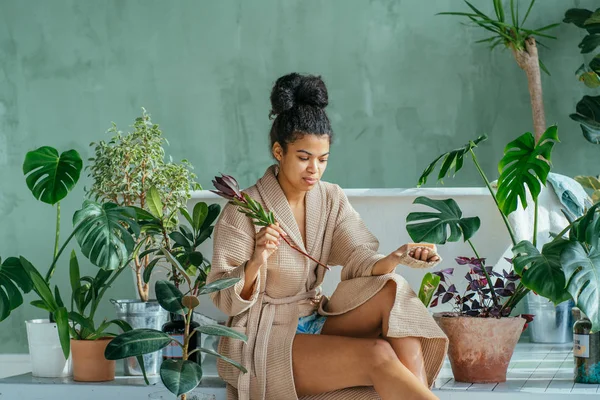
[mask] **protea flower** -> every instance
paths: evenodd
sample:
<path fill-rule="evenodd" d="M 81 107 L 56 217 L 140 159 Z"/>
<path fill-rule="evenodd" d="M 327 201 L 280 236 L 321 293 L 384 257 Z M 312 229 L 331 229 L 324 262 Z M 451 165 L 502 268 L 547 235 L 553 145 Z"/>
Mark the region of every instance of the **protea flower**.
<path fill-rule="evenodd" d="M 244 201 L 238 182 L 232 177 L 228 175 L 221 174 L 221 177 L 216 177 L 212 182 L 217 190 L 210 190 L 214 193 L 231 201 L 235 199 L 242 201 Z"/>
<path fill-rule="evenodd" d="M 277 224 L 273 212 L 265 212 L 261 204 L 252 199 L 248 194 L 241 191 L 238 182 L 232 176 L 221 174 L 221 177 L 216 177 L 212 182 L 216 189 L 210 191 L 228 200 L 239 207 L 239 211 L 251 218 L 254 224 L 260 226 L 268 226 L 272 224 Z M 289 246 L 323 267 L 329 270 L 329 267 L 321 263 L 296 246 L 289 242 L 287 235 L 280 236 Z"/>

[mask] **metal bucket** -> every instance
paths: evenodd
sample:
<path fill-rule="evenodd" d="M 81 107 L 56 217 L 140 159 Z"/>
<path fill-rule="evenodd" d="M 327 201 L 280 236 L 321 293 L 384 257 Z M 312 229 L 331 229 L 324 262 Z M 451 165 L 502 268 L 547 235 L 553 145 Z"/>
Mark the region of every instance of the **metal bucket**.
<path fill-rule="evenodd" d="M 527 313 L 535 315 L 533 322 L 529 323 L 528 329 L 530 336 L 530 341 L 534 343 L 570 343 L 573 339 L 573 326 L 574 322 L 571 310 L 574 304 L 573 300 L 566 301 L 556 306 L 550 301 L 543 297 L 530 292 L 526 298 L 526 303 Z"/>
<path fill-rule="evenodd" d="M 124 320 L 130 324 L 133 329 L 145 328 L 161 330 L 163 325 L 167 322 L 168 312 L 161 307 L 157 301 L 151 300 L 144 302 L 137 300 L 116 300 L 110 299 L 116 309 L 118 318 Z M 147 375 L 158 375 L 162 361 L 162 351 L 156 352 L 144 355 L 143 358 Z M 124 360 L 124 371 L 125 375 L 134 376 L 142 375 L 143 374 L 135 356 Z"/>

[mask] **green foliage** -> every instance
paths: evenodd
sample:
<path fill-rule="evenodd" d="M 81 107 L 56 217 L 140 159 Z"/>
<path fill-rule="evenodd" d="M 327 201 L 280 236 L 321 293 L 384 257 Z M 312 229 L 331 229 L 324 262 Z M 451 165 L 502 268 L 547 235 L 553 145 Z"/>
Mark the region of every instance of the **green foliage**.
<path fill-rule="evenodd" d="M 209 353 L 230 363 L 246 373 L 246 369 L 238 363 L 211 350 L 202 348 L 188 350 L 189 338 L 198 332 L 218 336 L 225 336 L 246 342 L 248 337 L 230 328 L 217 325 L 202 326 L 190 331 L 192 308 L 199 304 L 195 296 L 199 295 L 197 286 L 192 286 L 191 295 L 185 296 L 173 283 L 166 281 L 157 281 L 155 289 L 158 302 L 167 311 L 184 315 L 187 333 L 182 344 L 165 333 L 151 329 L 135 329 L 119 335 L 109 343 L 105 351 L 105 357 L 110 360 L 115 360 L 135 356 L 139 356 L 161 350 L 173 342 L 182 347 L 183 360 L 168 360 L 163 362 L 160 373 L 162 381 L 169 391 L 179 396 L 192 390 L 199 384 L 202 377 L 202 371 L 201 360 L 198 364 L 188 360 L 189 355 L 197 351 Z M 206 293 L 226 289 L 238 283 L 240 278 L 219 280 L 203 287 Z M 186 281 L 191 281 L 175 257 L 165 252 L 166 259 L 185 276 Z M 143 359 L 139 358 L 141 364 L 143 367 Z M 200 226 L 199 221 L 195 226 Z M 190 307 L 185 307 L 184 303 Z"/>
<path fill-rule="evenodd" d="M 82 167 L 82 161 L 80 156 L 77 151 L 73 150 L 64 151 L 59 157 L 58 150 L 48 146 L 44 146 L 27 153 L 23 165 L 23 172 L 26 177 L 26 182 L 28 187 L 31 191 L 35 198 L 45 203 L 53 205 L 63 199 L 71 191 L 78 181 Z"/>
<path fill-rule="evenodd" d="M 438 244 L 444 244 L 448 241 L 455 242 L 463 238 L 464 242 L 468 240 L 476 233 L 480 226 L 480 221 L 479 217 L 462 218 L 462 212 L 459 206 L 453 199 L 439 200 L 433 200 L 426 197 L 419 197 L 414 200 L 413 204 L 421 204 L 432 208 L 439 213 L 427 212 L 413 212 L 408 215 L 406 220 L 407 224 L 406 228 L 411 238 L 415 242 L 424 242 Z M 450 234 L 448 237 L 448 230 Z"/>
<path fill-rule="evenodd" d="M 425 274 L 422 280 L 418 294 L 419 300 L 426 306 L 424 307 L 429 307 L 433 296 L 440 283 L 441 279 L 440 275 L 435 275 L 430 272 Z"/>
<path fill-rule="evenodd" d="M 574 179 L 583 186 L 583 187 L 592 191 L 591 198 L 594 204 L 600 202 L 600 181 L 598 177 L 590 176 L 576 176 Z"/>
<path fill-rule="evenodd" d="M 6 319 L 10 314 L 14 310 L 23 303 L 23 298 L 20 292 L 29 293 L 33 288 L 33 284 L 29 276 L 22 268 L 19 259 L 14 257 L 9 257 L 0 263 L 0 321 Z"/>
<path fill-rule="evenodd" d="M 165 152 L 163 145 L 167 143 L 158 125 L 152 123 L 150 116 L 143 108 L 142 116 L 135 119 L 132 132 L 125 135 L 114 124 L 108 132 L 114 136 L 107 142 L 103 141 L 91 144 L 94 148 L 94 157 L 90 159 L 89 175 L 94 181 L 88 193 L 98 199 L 108 200 L 120 205 L 136 205 L 148 210 L 147 194 L 151 187 L 156 188 L 163 209 L 159 212 L 169 215 L 185 205 L 190 196 L 190 191 L 200 188 L 195 181 L 196 176 L 191 172 L 192 166 L 185 159 L 179 164 L 171 162 L 165 162 Z"/>
<path fill-rule="evenodd" d="M 551 39 L 557 39 L 555 37 L 544 32 L 561 25 L 557 23 L 550 24 L 536 29 L 531 29 L 523 28 L 535 3 L 535 0 L 531 0 L 521 21 L 519 18 L 519 1 L 515 1 L 511 0 L 509 5 L 510 13 L 510 20 L 508 20 L 502 0 L 492 0 L 495 16 L 489 16 L 481 11 L 468 1 L 464 0 L 470 11 L 468 12 L 443 12 L 438 14 L 465 17 L 469 19 L 471 25 L 482 28 L 492 35 L 476 42 L 479 43 L 488 43 L 492 49 L 499 45 L 504 45 L 506 48 L 517 51 L 522 51 L 526 49 L 526 40 L 530 37 L 539 37 Z M 540 60 L 540 66 L 547 74 L 548 72 Z"/>
<path fill-rule="evenodd" d="M 541 191 L 541 187 L 546 184 L 547 176 L 550 170 L 551 153 L 555 143 L 559 141 L 556 126 L 550 126 L 536 144 L 533 134 L 527 132 L 505 146 L 504 155 L 499 164 L 500 177 L 498 183 L 497 199 L 502 213 L 507 216 L 517 209 L 517 200 L 520 199 L 523 209 L 527 208 L 526 187 L 528 188 L 533 200 L 536 201 Z"/>
<path fill-rule="evenodd" d="M 593 12 L 591 10 L 574 8 L 566 11 L 563 22 L 572 24 L 586 31 L 586 35 L 579 44 L 578 46 L 583 54 L 588 54 L 594 51 L 600 44 L 600 8 Z M 579 123 L 585 139 L 589 142 L 595 144 L 600 143 L 600 96 L 585 96 L 576 104 L 576 113 L 570 114 L 570 118 Z M 600 54 L 596 54 L 588 65 L 584 64 L 580 66 L 576 72 L 580 81 L 584 83 L 587 87 L 594 89 L 600 87 Z"/>

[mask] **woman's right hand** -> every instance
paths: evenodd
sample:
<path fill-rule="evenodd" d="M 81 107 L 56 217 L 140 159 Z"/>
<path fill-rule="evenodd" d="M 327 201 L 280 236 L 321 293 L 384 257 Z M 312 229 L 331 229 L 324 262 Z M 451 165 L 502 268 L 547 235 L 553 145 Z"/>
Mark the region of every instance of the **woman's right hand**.
<path fill-rule="evenodd" d="M 268 259 L 278 248 L 281 236 L 288 236 L 279 226 L 279 222 L 262 228 L 256 233 L 255 240 L 255 246 L 254 253 L 252 257 L 253 262 L 260 266 L 266 263 Z"/>

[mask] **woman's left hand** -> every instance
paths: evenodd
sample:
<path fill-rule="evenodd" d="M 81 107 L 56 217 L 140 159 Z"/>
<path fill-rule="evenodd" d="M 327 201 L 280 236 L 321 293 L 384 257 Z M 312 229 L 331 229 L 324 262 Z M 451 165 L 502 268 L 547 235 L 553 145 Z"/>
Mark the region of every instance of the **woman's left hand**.
<path fill-rule="evenodd" d="M 434 254 L 430 255 L 431 252 L 425 247 L 418 247 L 409 250 L 408 255 L 417 260 L 429 262 L 435 262 L 440 260 L 439 256 Z M 407 243 L 399 248 L 393 253 L 399 255 L 406 254 L 408 247 Z"/>

